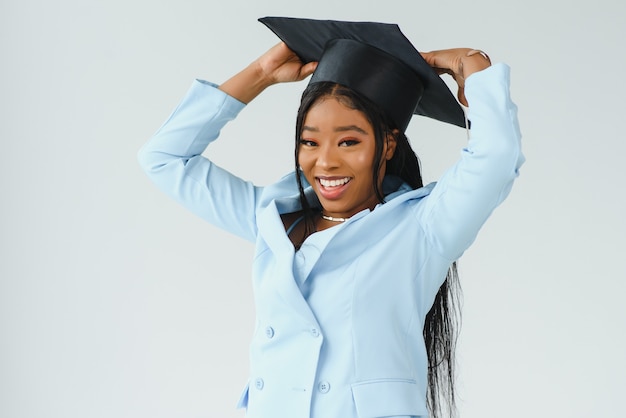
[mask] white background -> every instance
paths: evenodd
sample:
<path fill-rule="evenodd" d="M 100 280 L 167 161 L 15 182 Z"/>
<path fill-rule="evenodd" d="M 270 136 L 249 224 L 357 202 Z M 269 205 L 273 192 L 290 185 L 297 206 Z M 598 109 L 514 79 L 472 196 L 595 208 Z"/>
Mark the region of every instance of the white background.
<path fill-rule="evenodd" d="M 459 349 L 459 405 L 462 418 L 519 417 L 621 417 L 626 378 L 625 242 L 624 131 L 626 5 L 620 1 L 583 2 L 534 0 L 511 2 L 491 0 L 457 1 L 307 1 L 176 1 L 2 0 L 0 12 L 0 418 L 78 418 L 243 417 L 233 408 L 247 377 L 247 347 L 255 318 L 249 279 L 253 246 L 200 221 L 158 192 L 137 166 L 136 152 L 166 118 L 196 76 L 220 83 L 278 41 L 256 18 L 271 15 L 352 20 L 395 22 L 420 50 L 466 46 L 480 48 L 512 67 L 512 95 L 518 106 L 527 161 L 509 199 L 496 212 L 460 263 L 465 296 L 463 332 Z M 242 177 L 265 185 L 291 169 L 293 130 L 298 99 L 305 82 L 269 89 L 223 131 L 223 139 L 210 148 L 211 157 Z M 465 141 L 465 131 L 415 117 L 407 132 L 423 163 L 425 179 L 432 182 L 456 159 Z"/>

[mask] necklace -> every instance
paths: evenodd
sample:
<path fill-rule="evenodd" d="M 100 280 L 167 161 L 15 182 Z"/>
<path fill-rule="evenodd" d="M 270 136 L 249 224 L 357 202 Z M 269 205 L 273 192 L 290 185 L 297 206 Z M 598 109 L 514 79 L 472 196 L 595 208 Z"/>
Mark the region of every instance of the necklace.
<path fill-rule="evenodd" d="M 350 218 L 334 217 L 325 215 L 322 213 L 321 212 L 321 217 L 326 220 L 328 221 L 335 222 L 344 222 Z"/>

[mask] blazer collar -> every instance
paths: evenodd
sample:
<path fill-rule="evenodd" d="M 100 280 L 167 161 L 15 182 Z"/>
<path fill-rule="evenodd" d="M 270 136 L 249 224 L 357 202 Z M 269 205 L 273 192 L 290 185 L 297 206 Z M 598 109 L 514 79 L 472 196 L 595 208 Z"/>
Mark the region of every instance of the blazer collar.
<path fill-rule="evenodd" d="M 434 184 L 412 191 L 409 186 L 403 183 L 386 196 L 386 203 L 378 205 L 373 212 L 366 209 L 354 215 L 342 225 L 340 230 L 329 240 L 324 248 L 320 248 L 320 256 L 311 269 L 309 275 L 317 269 L 327 268 L 331 269 L 349 259 L 354 259 L 374 243 L 382 239 L 397 220 L 392 215 L 396 215 L 396 208 L 411 199 L 420 199 L 430 193 Z M 295 212 L 301 209 L 299 193 L 287 196 L 271 199 L 266 206 L 260 209 L 257 215 L 259 238 L 266 243 L 276 260 L 276 267 L 281 270 L 276 272 L 277 290 L 283 300 L 310 323 L 317 324 L 316 319 L 300 290 L 293 275 L 294 247 L 287 235 L 280 214 Z M 311 187 L 304 190 L 308 200 L 313 205 L 319 203 Z M 279 184 L 283 192 L 290 188 Z"/>
<path fill-rule="evenodd" d="M 298 200 L 291 198 L 273 201 L 257 215 L 259 236 L 258 240 L 262 240 L 269 248 L 276 261 L 273 266 L 275 270 L 265 279 L 275 282 L 274 288 L 282 300 L 296 313 L 304 318 L 308 324 L 317 324 L 317 321 L 295 280 L 293 273 L 293 263 L 295 252 L 293 245 L 286 234 L 280 214 L 292 212 Z M 278 207 L 287 211 L 281 213 Z"/>
<path fill-rule="evenodd" d="M 412 210 L 405 203 L 410 200 L 421 199 L 429 194 L 434 184 L 422 188 L 399 193 L 395 198 L 388 196 L 385 204 L 379 204 L 373 211 L 365 210 L 355 215 L 345 222 L 341 231 L 334 235 L 327 244 L 312 270 L 309 274 L 343 264 L 347 260 L 354 260 L 371 247 L 382 240 L 399 222 L 398 217 L 404 216 L 404 211 Z"/>

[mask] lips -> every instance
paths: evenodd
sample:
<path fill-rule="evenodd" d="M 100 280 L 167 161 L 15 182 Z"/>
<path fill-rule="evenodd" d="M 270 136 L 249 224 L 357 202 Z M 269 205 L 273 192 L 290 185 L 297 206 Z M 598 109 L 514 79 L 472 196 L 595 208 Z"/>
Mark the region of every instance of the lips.
<path fill-rule="evenodd" d="M 317 180 L 319 187 L 319 191 L 322 197 L 326 199 L 333 200 L 340 198 L 343 193 L 346 189 L 351 179 L 350 177 L 343 177 L 323 178 L 319 177 L 315 180 Z"/>

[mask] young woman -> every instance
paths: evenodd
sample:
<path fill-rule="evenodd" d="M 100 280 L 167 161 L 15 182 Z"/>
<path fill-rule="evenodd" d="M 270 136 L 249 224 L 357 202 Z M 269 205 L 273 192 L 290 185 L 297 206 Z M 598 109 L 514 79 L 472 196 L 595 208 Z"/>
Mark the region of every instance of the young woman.
<path fill-rule="evenodd" d="M 159 187 L 209 222 L 256 243 L 253 273 L 257 320 L 250 353 L 250 378 L 239 403 L 250 417 L 275 418 L 323 417 L 426 417 L 440 414 L 440 395 L 453 407 L 453 324 L 451 293 L 456 279 L 454 263 L 466 250 L 491 212 L 507 195 L 523 161 L 515 106 L 509 98 L 508 67 L 502 64 L 491 65 L 485 53 L 464 48 L 424 53 L 423 58 L 438 72 L 450 73 L 459 85 L 458 99 L 470 108 L 471 136 L 460 160 L 437 183 L 423 187 L 418 162 L 403 131 L 407 122 L 399 122 L 394 102 L 381 104 L 375 94 L 328 79 L 313 79 L 303 95 L 296 122 L 295 171 L 268 187 L 257 187 L 230 174 L 201 155 L 209 143 L 216 139 L 221 128 L 260 93 L 272 84 L 302 80 L 314 72 L 344 65 L 322 57 L 319 62 L 304 63 L 283 43 L 278 44 L 221 86 L 197 80 L 175 111 L 140 152 L 140 164 Z M 395 70 L 382 75 L 393 80 Z M 371 65 L 380 76 L 381 64 Z"/>

